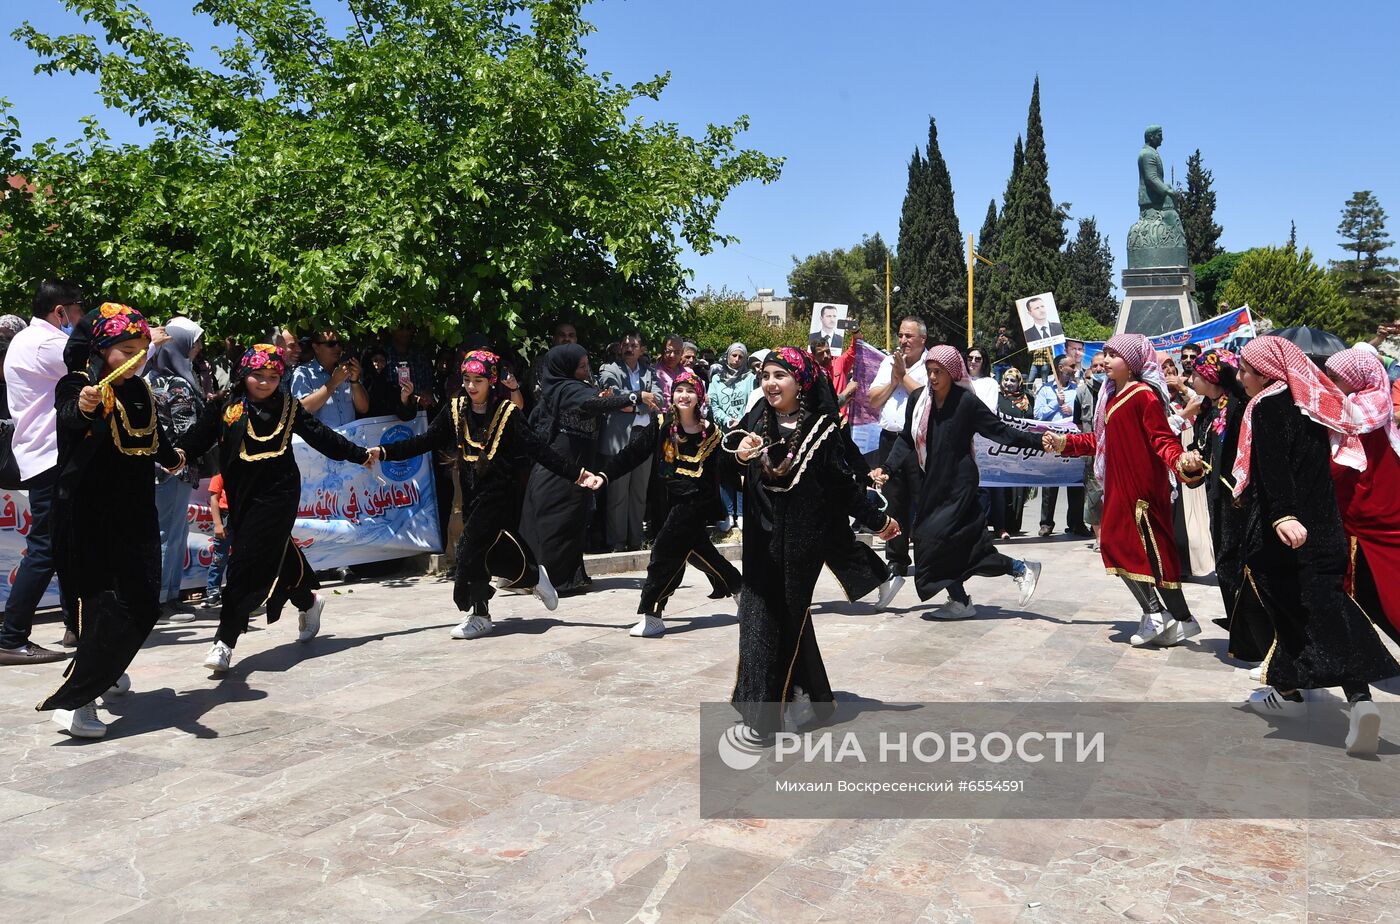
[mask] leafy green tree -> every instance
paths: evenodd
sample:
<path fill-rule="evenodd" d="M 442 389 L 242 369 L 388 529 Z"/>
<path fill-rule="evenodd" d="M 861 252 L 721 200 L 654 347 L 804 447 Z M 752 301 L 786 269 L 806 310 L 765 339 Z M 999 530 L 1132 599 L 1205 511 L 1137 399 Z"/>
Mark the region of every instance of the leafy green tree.
<path fill-rule="evenodd" d="M 1356 331 L 1370 331 L 1382 324 L 1391 323 L 1397 314 L 1396 297 L 1397 287 L 1395 278 L 1388 272 L 1397 266 L 1397 258 L 1381 255 L 1394 244 L 1385 229 L 1386 212 L 1370 189 L 1354 192 L 1344 207 L 1338 233 L 1344 240 L 1342 247 L 1354 255 L 1348 259 L 1331 263 L 1334 275 L 1348 299 L 1356 316 Z"/>
<path fill-rule="evenodd" d="M 776 180 L 781 161 L 735 145 L 746 118 L 688 137 L 676 124 L 637 116 L 668 85 L 665 75 L 626 87 L 585 67 L 583 0 L 346 0 L 354 22 L 337 35 L 311 0 L 200 0 L 194 10 L 237 37 L 217 50 L 218 66 L 199 66 L 187 41 L 160 31 L 130 0 L 64 0 L 94 32 L 48 36 L 27 23 L 13 34 L 38 56 L 42 73 L 93 73 L 105 103 L 155 128 L 157 142 L 144 148 L 114 147 L 90 132 L 78 149 L 38 145 L 15 165 L 43 195 L 9 196 L 0 205 L 0 228 L 15 228 L 0 267 L 0 294 L 13 301 L 35 276 L 57 272 L 99 280 L 121 298 L 143 293 L 153 310 L 192 305 L 213 330 L 250 336 L 283 319 L 329 318 L 352 333 L 386 326 L 406 317 L 444 337 L 479 328 L 518 341 L 542 338 L 558 319 L 574 320 L 584 337 L 598 339 L 633 319 L 660 331 L 682 314 L 689 277 L 677 259 L 684 246 L 702 254 L 733 240 L 714 228 L 729 191 L 746 180 Z M 34 228 L 76 229 L 89 224 L 111 233 L 58 250 Z"/>
<path fill-rule="evenodd" d="M 1048 178 L 1048 165 L 1040 107 L 1039 82 L 1036 78 L 1028 113 L 1024 159 L 1015 176 L 1015 189 L 1003 212 L 1003 224 L 998 236 L 996 260 L 1007 265 L 1006 301 L 1001 304 L 1006 324 L 1016 324 L 1014 299 L 1054 290 L 1061 279 L 1063 269 L 1060 251 L 1064 243 L 1063 212 L 1052 199 Z"/>
<path fill-rule="evenodd" d="M 1305 247 L 1302 252 L 1284 247 L 1264 247 L 1247 251 L 1238 262 L 1223 290 L 1223 297 L 1236 307 L 1248 304 L 1255 313 L 1272 320 L 1276 328 L 1305 325 L 1321 328 L 1345 337 L 1356 331 L 1355 319 L 1341 290 L 1334 279 L 1314 262 L 1312 252 Z"/>
<path fill-rule="evenodd" d="M 1187 161 L 1187 185 L 1184 191 L 1179 190 L 1176 198 L 1178 211 L 1185 231 L 1189 262 L 1194 265 L 1207 262 L 1223 250 L 1217 245 L 1224 229 L 1214 221 L 1216 195 L 1212 188 L 1213 174 L 1202 166 L 1201 151 L 1197 148 Z"/>
<path fill-rule="evenodd" d="M 957 331 L 955 319 L 965 312 L 966 295 L 964 247 L 954 205 L 951 177 L 938 145 L 936 122 L 930 117 L 928 139 L 923 155 L 916 149 L 910 161 L 908 186 L 901 213 L 898 244 L 899 262 L 896 283 L 901 289 L 895 301 L 900 314 L 916 314 L 923 317 L 930 330 L 930 339 L 946 339 L 950 330 Z"/>
<path fill-rule="evenodd" d="M 1205 263 L 1194 266 L 1197 287 L 1196 294 L 1203 313 L 1208 317 L 1218 313 L 1219 297 L 1230 280 L 1237 266 L 1247 252 L 1221 252 Z M 1239 303 L 1232 302 L 1237 308 Z"/>
<path fill-rule="evenodd" d="M 851 248 L 819 252 L 802 259 L 793 256 L 794 266 L 788 277 L 788 289 L 798 309 L 809 313 L 814 302 L 827 302 L 850 305 L 850 315 L 872 330 L 884 321 L 885 260 L 890 254 L 887 246 L 877 232 L 874 236 L 864 236 L 860 243 Z"/>
<path fill-rule="evenodd" d="M 1066 336 L 1070 338 L 1085 341 L 1103 341 L 1112 336 L 1114 329 L 1113 324 L 1103 322 L 1087 311 L 1079 309 L 1061 312 L 1061 320 Z"/>
<path fill-rule="evenodd" d="M 999 266 L 995 269 L 980 263 L 974 271 L 975 328 L 979 340 L 991 342 L 991 337 L 1000 325 L 1012 326 L 1007 321 L 1014 312 L 1014 301 L 1017 296 L 1012 293 L 1009 269 L 1004 263 L 999 263 L 1001 240 L 1009 224 L 1009 216 L 1014 211 L 1020 175 L 1024 162 L 1023 138 L 1018 134 L 1013 151 L 1013 163 L 1004 192 L 1001 209 L 992 228 L 988 228 L 985 220 L 977 247 L 978 253 Z"/>
<path fill-rule="evenodd" d="M 1107 237 L 1098 232 L 1095 218 L 1079 219 L 1076 237 L 1068 242 L 1063 253 L 1064 265 L 1063 281 L 1060 290 L 1056 294 L 1056 301 L 1062 312 L 1078 310 L 1102 324 L 1115 324 L 1120 305 L 1113 295 L 1113 258 Z"/>
<path fill-rule="evenodd" d="M 751 351 L 772 346 L 781 329 L 773 327 L 762 317 L 747 310 L 748 298 L 725 289 L 716 290 L 708 289 L 690 300 L 685 316 L 679 328 L 701 348 L 714 350 L 717 356 L 722 355 L 731 343 L 742 342 Z"/>

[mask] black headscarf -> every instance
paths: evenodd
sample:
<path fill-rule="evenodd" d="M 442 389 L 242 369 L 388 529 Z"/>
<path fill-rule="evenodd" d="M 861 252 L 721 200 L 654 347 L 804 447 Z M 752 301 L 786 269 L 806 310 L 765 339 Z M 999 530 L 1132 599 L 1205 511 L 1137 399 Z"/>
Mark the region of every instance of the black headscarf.
<path fill-rule="evenodd" d="M 540 384 L 542 405 L 551 416 L 557 419 L 564 412 L 576 409 L 586 401 L 596 396 L 595 388 L 576 378 L 577 369 L 581 361 L 587 357 L 587 350 L 581 345 L 570 343 L 553 347 L 547 353 L 542 364 Z"/>
<path fill-rule="evenodd" d="M 144 374 L 149 380 L 173 376 L 181 378 L 195 388 L 202 399 L 203 393 L 199 377 L 194 369 L 189 355 L 201 336 L 194 331 L 182 326 L 166 328 L 169 340 L 151 349 Z"/>

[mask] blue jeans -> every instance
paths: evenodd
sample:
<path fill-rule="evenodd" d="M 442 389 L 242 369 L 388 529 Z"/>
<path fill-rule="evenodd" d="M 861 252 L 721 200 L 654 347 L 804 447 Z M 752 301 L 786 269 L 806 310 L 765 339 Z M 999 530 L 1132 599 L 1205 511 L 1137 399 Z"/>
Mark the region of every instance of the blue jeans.
<path fill-rule="evenodd" d="M 1038 363 L 1031 366 L 1025 380 L 1028 383 L 1032 383 L 1038 378 L 1043 382 L 1050 382 L 1053 373 L 1050 365 L 1042 363 Z"/>
<path fill-rule="evenodd" d="M 162 557 L 160 603 L 178 602 L 187 554 L 189 526 L 188 519 L 189 502 L 193 487 L 179 478 L 171 478 L 155 487 L 155 498 L 162 545 Z"/>
<path fill-rule="evenodd" d="M 737 525 L 739 517 L 743 515 L 743 493 L 738 484 L 732 484 L 721 480 L 721 494 L 725 509 L 732 521 Z"/>
<path fill-rule="evenodd" d="M 31 524 L 26 540 L 26 549 L 18 567 L 5 607 L 3 628 L 0 632 L 0 647 L 11 649 L 22 647 L 29 642 L 35 610 L 54 575 L 51 518 L 53 493 L 58 473 L 56 466 L 25 481 L 24 485 L 29 497 Z M 66 594 L 63 601 L 65 627 L 76 632 L 77 626 Z"/>
<path fill-rule="evenodd" d="M 223 576 L 226 566 L 230 543 L 226 527 L 225 537 L 221 539 L 216 537 L 212 539 L 211 554 L 211 563 L 208 570 L 206 588 L 206 598 L 219 594 Z M 224 512 L 224 518 L 228 513 Z"/>

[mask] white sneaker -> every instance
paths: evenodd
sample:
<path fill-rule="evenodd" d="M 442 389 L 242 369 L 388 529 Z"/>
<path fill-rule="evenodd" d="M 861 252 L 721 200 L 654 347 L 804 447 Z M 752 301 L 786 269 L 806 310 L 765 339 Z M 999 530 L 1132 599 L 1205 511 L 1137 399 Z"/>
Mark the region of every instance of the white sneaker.
<path fill-rule="evenodd" d="M 216 640 L 206 656 L 203 665 L 214 672 L 223 672 L 229 669 L 232 653 L 232 649 L 221 641 Z"/>
<path fill-rule="evenodd" d="M 950 600 L 942 607 L 931 611 L 928 616 L 935 619 L 946 621 L 962 620 L 973 618 L 977 615 L 976 606 L 969 601 L 965 603 L 960 601 Z"/>
<path fill-rule="evenodd" d="M 875 604 L 875 609 L 882 610 L 887 609 L 904 585 L 906 580 L 903 576 L 892 575 L 880 585 L 878 598 Z"/>
<path fill-rule="evenodd" d="M 1346 753 L 1353 756 L 1373 755 L 1377 752 L 1379 740 L 1380 720 L 1380 713 L 1373 701 L 1365 700 L 1351 704 L 1349 711 L 1349 730 L 1345 740 Z"/>
<path fill-rule="evenodd" d="M 322 612 L 325 606 L 325 599 L 318 593 L 314 593 L 312 606 L 306 610 L 299 611 L 298 628 L 299 626 L 298 642 L 307 643 L 319 633 Z"/>
<path fill-rule="evenodd" d="M 666 628 L 664 622 L 658 615 L 645 614 L 629 631 L 629 635 L 633 637 L 658 637 L 664 634 Z"/>
<path fill-rule="evenodd" d="M 1163 647 L 1171 647 L 1182 643 L 1200 633 L 1201 629 L 1199 621 L 1193 619 L 1188 621 L 1176 620 L 1172 621 L 1169 628 L 1154 642 Z"/>
<path fill-rule="evenodd" d="M 1023 561 L 1025 571 L 1020 575 L 1013 575 L 1013 581 L 1019 585 L 1020 591 L 1019 606 L 1025 607 L 1033 597 L 1038 583 L 1038 579 L 1042 569 L 1041 563 L 1032 561 Z"/>
<path fill-rule="evenodd" d="M 552 584 L 545 568 L 542 564 L 538 569 L 538 577 L 537 584 L 531 589 L 531 593 L 539 599 L 548 611 L 554 611 L 558 604 L 558 596 L 556 590 Z"/>
<path fill-rule="evenodd" d="M 105 692 L 100 695 L 105 704 L 114 698 L 124 695 L 130 691 L 131 687 L 131 682 L 128 674 L 123 673 L 117 681 Z"/>
<path fill-rule="evenodd" d="M 1140 647 L 1155 643 L 1169 629 L 1176 624 L 1169 614 L 1162 612 L 1142 614 L 1140 625 L 1137 632 L 1130 639 L 1130 643 L 1134 646 Z"/>
<path fill-rule="evenodd" d="M 1271 717 L 1296 718 L 1306 714 L 1306 702 L 1288 700 L 1282 696 L 1271 686 L 1255 691 L 1245 700 L 1245 705 L 1260 715 Z"/>
<path fill-rule="evenodd" d="M 1250 681 L 1259 682 L 1262 680 L 1262 663 L 1250 669 L 1248 673 Z"/>
<path fill-rule="evenodd" d="M 465 640 L 476 638 L 490 634 L 495 627 L 489 617 L 472 616 L 453 629 L 450 634 L 452 638 Z"/>
<path fill-rule="evenodd" d="M 74 710 L 55 710 L 51 720 L 61 729 L 74 737 L 91 738 L 101 738 L 106 734 L 107 727 L 97 716 L 95 703 L 89 703 Z"/>

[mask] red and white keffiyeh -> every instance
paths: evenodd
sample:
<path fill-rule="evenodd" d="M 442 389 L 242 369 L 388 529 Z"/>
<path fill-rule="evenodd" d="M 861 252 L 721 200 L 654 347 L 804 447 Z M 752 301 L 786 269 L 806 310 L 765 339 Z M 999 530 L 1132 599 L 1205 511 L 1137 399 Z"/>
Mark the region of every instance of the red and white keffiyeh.
<path fill-rule="evenodd" d="M 968 391 L 972 391 L 972 385 L 967 373 L 962 355 L 954 346 L 941 344 L 928 349 L 924 358 L 925 363 L 936 362 L 945 369 L 954 383 Z M 925 468 L 926 459 L 928 426 L 933 402 L 931 387 L 926 386 L 915 409 L 913 419 L 917 422 L 916 431 L 913 436 L 918 462 L 921 469 Z"/>
<path fill-rule="evenodd" d="M 1400 434 L 1395 425 L 1390 383 L 1384 366 L 1375 351 L 1356 347 L 1337 352 L 1327 360 L 1326 369 L 1350 391 L 1346 396 L 1346 403 L 1358 436 L 1349 436 L 1343 442 L 1345 448 L 1361 453 L 1363 472 L 1365 463 L 1364 450 L 1360 445 L 1359 435 L 1385 429 L 1393 450 L 1400 456 Z"/>
<path fill-rule="evenodd" d="M 1242 348 L 1241 355 L 1250 368 L 1273 381 L 1250 400 L 1243 415 L 1236 459 L 1232 472 L 1235 482 L 1233 494 L 1236 498 L 1242 495 L 1249 481 L 1252 449 L 1252 421 L 1255 408 L 1260 400 L 1288 390 L 1295 406 L 1309 418 L 1329 429 L 1333 448 L 1332 458 L 1337 464 L 1363 470 L 1365 459 L 1358 440 L 1349 448 L 1345 437 L 1356 435 L 1357 429 L 1351 418 L 1344 394 L 1295 344 L 1281 337 L 1268 335 L 1254 339 Z"/>
<path fill-rule="evenodd" d="M 1111 350 L 1124 360 L 1135 379 L 1150 385 L 1167 403 L 1168 399 L 1167 386 L 1157 359 L 1157 354 L 1148 338 L 1140 334 L 1119 334 L 1110 338 L 1104 345 L 1104 350 Z M 1104 383 L 1095 406 L 1094 429 L 1096 446 L 1094 464 L 1095 475 L 1102 484 L 1105 477 L 1107 433 L 1106 429 L 1107 411 L 1110 402 L 1117 392 L 1117 386 L 1111 378 Z"/>

